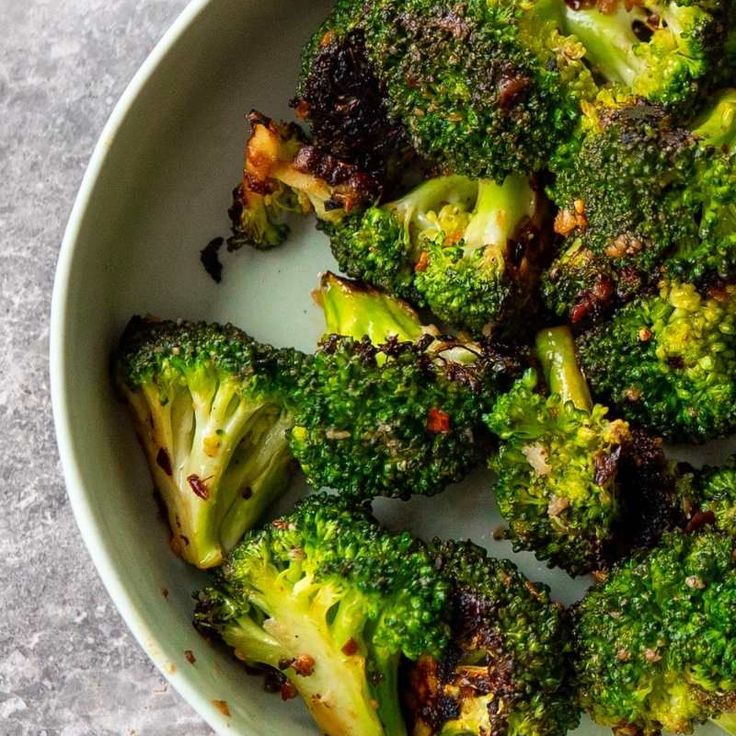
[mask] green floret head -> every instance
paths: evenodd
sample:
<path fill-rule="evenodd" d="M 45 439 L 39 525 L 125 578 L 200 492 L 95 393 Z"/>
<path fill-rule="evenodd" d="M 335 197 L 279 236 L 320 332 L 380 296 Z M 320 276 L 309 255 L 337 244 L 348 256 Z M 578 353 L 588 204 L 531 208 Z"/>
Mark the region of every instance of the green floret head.
<path fill-rule="evenodd" d="M 132 318 L 114 355 L 117 387 L 129 407 L 157 489 L 168 511 L 172 549 L 188 562 L 202 568 L 217 566 L 247 530 L 256 524 L 265 508 L 288 487 L 292 461 L 286 435 L 293 422 L 288 399 L 295 388 L 302 356 L 291 350 L 278 350 L 258 343 L 231 325 L 160 321 Z"/>
<path fill-rule="evenodd" d="M 736 458 L 731 458 L 728 463 L 721 467 L 705 467 L 700 470 L 690 469 L 680 477 L 681 494 L 688 502 L 690 514 L 690 528 L 709 524 L 736 540 Z"/>
<path fill-rule="evenodd" d="M 416 735 L 461 736 L 465 734 L 504 734 L 508 736 L 561 736 L 578 725 L 579 709 L 575 703 L 568 668 L 572 636 L 564 609 L 551 601 L 547 587 L 528 581 L 510 561 L 490 558 L 484 550 L 469 542 L 435 542 L 433 548 L 437 568 L 449 583 L 448 605 L 452 624 L 451 644 L 442 659 L 425 655 L 408 672 L 405 700 L 412 733 Z"/>
<path fill-rule="evenodd" d="M 332 252 L 341 270 L 349 276 L 382 288 L 399 297 L 408 299 L 420 306 L 424 306 L 422 297 L 418 293 L 414 284 L 415 271 L 421 252 L 418 242 L 419 233 L 429 225 L 444 206 L 455 206 L 466 212 L 475 200 L 478 189 L 477 182 L 462 176 L 432 178 L 420 185 L 400 199 L 384 205 L 371 207 L 362 213 L 351 215 L 337 224 L 325 223 L 320 225 L 330 238 Z"/>
<path fill-rule="evenodd" d="M 736 285 L 714 285 L 702 294 L 692 284 L 663 281 L 657 295 L 641 297 L 619 310 L 610 321 L 587 332 L 577 340 L 579 357 L 594 393 L 604 398 L 628 419 L 677 441 L 701 441 L 731 433 L 736 427 Z"/>
<path fill-rule="evenodd" d="M 526 173 L 544 168 L 552 148 L 570 132 L 579 113 L 580 98 L 595 92 L 592 79 L 581 59 L 584 52 L 580 44 L 560 34 L 559 24 L 545 1 L 500 3 L 481 0 L 450 5 L 432 0 L 381 0 L 373 4 L 365 22 L 365 33 L 377 75 L 386 87 L 390 114 L 405 124 L 416 151 L 445 171 L 502 181 L 509 173 Z"/>
<path fill-rule="evenodd" d="M 580 702 L 596 723 L 613 727 L 615 732 L 657 736 L 663 730 L 678 733 L 691 733 L 695 725 L 736 710 L 736 576 L 732 539 L 715 533 L 692 534 L 668 533 L 661 546 L 648 554 L 636 556 L 613 571 L 605 582 L 593 588 L 575 610 L 576 675 Z"/>
<path fill-rule="evenodd" d="M 415 343 L 401 343 L 394 339 L 376 348 L 367 337 L 359 341 L 334 335 L 326 339 L 315 356 L 300 389 L 301 401 L 290 436 L 290 446 L 312 486 L 334 488 L 349 494 L 365 497 L 384 495 L 406 498 L 412 494 L 430 495 L 461 479 L 479 460 L 483 451 L 482 414 L 503 380 L 493 366 L 482 358 L 468 365 L 440 359 L 428 348 L 434 339 L 430 336 Z"/>
<path fill-rule="evenodd" d="M 398 672 L 401 659 L 415 660 L 427 653 L 437 655 L 444 649 L 448 634 L 444 618 L 447 585 L 435 569 L 426 548 L 407 533 L 392 534 L 378 527 L 365 508 L 352 506 L 335 497 L 320 493 L 302 502 L 293 512 L 246 536 L 214 578 L 213 586 L 198 593 L 195 623 L 200 630 L 218 635 L 244 662 L 281 671 L 289 687 L 299 692 L 322 733 L 332 736 L 402 736 L 406 734 L 398 695 Z"/>
<path fill-rule="evenodd" d="M 707 89 L 720 74 L 726 39 L 724 18 L 727 2 L 675 2 L 664 0 L 646 0 L 640 3 L 613 2 L 597 3 L 564 4 L 564 30 L 579 40 L 585 48 L 585 59 L 591 66 L 594 73 L 619 92 L 663 104 L 682 107 L 694 102 L 698 95 Z"/>

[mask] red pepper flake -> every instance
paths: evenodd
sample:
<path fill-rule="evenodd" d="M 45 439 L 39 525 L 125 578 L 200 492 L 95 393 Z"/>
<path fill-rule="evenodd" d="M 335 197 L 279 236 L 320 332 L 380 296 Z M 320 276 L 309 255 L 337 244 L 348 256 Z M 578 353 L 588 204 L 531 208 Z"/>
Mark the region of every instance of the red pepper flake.
<path fill-rule="evenodd" d="M 415 266 L 415 272 L 422 272 L 426 271 L 429 264 L 429 255 L 427 251 L 422 251 L 417 262 Z"/>
<path fill-rule="evenodd" d="M 212 703 L 224 716 L 229 718 L 231 715 L 227 701 L 223 700 L 218 700 L 216 699 L 211 701 Z"/>
<path fill-rule="evenodd" d="M 192 650 L 185 650 L 184 653 L 185 658 L 189 664 L 194 665 L 196 661 L 196 658 Z"/>
<path fill-rule="evenodd" d="M 436 408 L 431 408 L 428 413 L 426 429 L 433 433 L 448 433 L 450 430 L 450 416 L 445 412 Z"/>
<path fill-rule="evenodd" d="M 685 530 L 688 534 L 697 530 L 706 525 L 715 525 L 716 521 L 715 513 L 711 510 L 699 511 L 695 513 L 688 523 Z"/>
<path fill-rule="evenodd" d="M 355 655 L 358 651 L 358 645 L 356 641 L 351 637 L 344 645 L 341 650 L 343 654 L 347 656 L 351 656 Z"/>
<path fill-rule="evenodd" d="M 165 448 L 160 448 L 157 454 L 156 459 L 156 463 L 169 477 L 173 477 L 172 465 L 168 453 Z"/>
<path fill-rule="evenodd" d="M 197 496 L 203 500 L 209 500 L 209 491 L 204 481 L 196 474 L 192 474 L 187 477 L 187 480 L 192 490 Z"/>
<path fill-rule="evenodd" d="M 314 671 L 315 662 L 314 658 L 309 655 L 304 654 L 299 656 L 293 661 L 292 666 L 298 675 L 305 677 L 311 676 Z"/>
<path fill-rule="evenodd" d="M 285 701 L 296 698 L 298 694 L 296 687 L 289 681 L 285 681 L 281 686 L 280 691 L 282 700 Z"/>

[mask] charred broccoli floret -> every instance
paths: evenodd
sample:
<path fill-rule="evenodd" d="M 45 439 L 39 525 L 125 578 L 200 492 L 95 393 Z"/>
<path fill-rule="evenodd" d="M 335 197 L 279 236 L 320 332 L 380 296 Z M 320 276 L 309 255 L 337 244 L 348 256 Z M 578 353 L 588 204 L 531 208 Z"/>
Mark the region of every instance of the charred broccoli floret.
<path fill-rule="evenodd" d="M 657 295 L 640 297 L 622 308 L 609 321 L 590 330 L 578 339 L 579 358 L 594 393 L 616 408 L 623 416 L 672 440 L 699 441 L 728 434 L 736 428 L 736 286 L 716 284 L 701 292 L 693 284 L 663 281 Z"/>
<path fill-rule="evenodd" d="M 405 498 L 413 494 L 431 495 L 443 490 L 449 483 L 460 480 L 483 456 L 485 435 L 480 418 L 504 382 L 506 365 L 494 354 L 483 355 L 470 364 L 444 359 L 430 348 L 435 339 L 430 335 L 414 343 L 398 341 L 395 337 L 376 347 L 368 337 L 358 340 L 334 335 L 325 339 L 315 356 L 301 386 L 294 426 L 290 434 L 290 445 L 309 482 L 316 487 L 329 487 L 360 497 L 383 495 Z"/>
<path fill-rule="evenodd" d="M 121 339 L 115 358 L 116 385 L 129 407 L 157 489 L 165 505 L 172 534 L 171 548 L 186 561 L 202 568 L 217 566 L 247 530 L 257 523 L 264 509 L 288 487 L 292 459 L 286 435 L 293 422 L 289 399 L 294 390 L 302 357 L 294 351 L 276 349 L 257 343 L 235 327 L 197 323 L 179 323 L 133 318 Z"/>
<path fill-rule="evenodd" d="M 561 606 L 552 602 L 547 587 L 529 582 L 510 561 L 493 559 L 472 543 L 434 542 L 435 567 L 449 584 L 448 609 L 452 633 L 449 647 L 442 658 L 426 655 L 410 666 L 404 697 L 413 736 L 454 736 L 503 733 L 507 736 L 561 736 L 578 725 L 579 709 L 575 703 L 568 671 L 571 637 L 567 618 Z"/>
<path fill-rule="evenodd" d="M 723 467 L 707 467 L 697 470 L 689 467 L 683 472 L 679 481 L 682 497 L 688 502 L 688 530 L 694 530 L 706 525 L 710 525 L 736 540 L 736 457 L 732 457 Z"/>
<path fill-rule="evenodd" d="M 594 322 L 609 309 L 629 300 L 661 277 L 700 281 L 732 277 L 736 271 L 736 158 L 731 148 L 736 135 L 736 91 L 728 90 L 716 97 L 706 112 L 688 128 L 676 126 L 662 108 L 641 103 L 591 107 L 579 134 L 559 151 L 553 165 L 557 177 L 550 193 L 560 210 L 555 221 L 555 231 L 564 238 L 562 252 L 546 274 L 542 284 L 546 303 L 557 315 L 568 316 L 574 325 Z"/>
<path fill-rule="evenodd" d="M 721 73 L 726 39 L 725 15 L 729 0 L 692 2 L 687 0 L 678 3 L 670 0 L 644 0 L 635 3 L 624 0 L 603 0 L 566 2 L 558 0 L 565 16 L 564 29 L 584 44 L 586 59 L 596 75 L 621 92 L 659 103 L 682 106 L 692 102 L 694 98 L 708 88 Z"/>
<path fill-rule="evenodd" d="M 400 661 L 405 657 L 412 661 L 427 653 L 441 653 L 448 637 L 444 620 L 446 586 L 423 545 L 406 533 L 392 534 L 380 528 L 364 509 L 351 507 L 334 497 L 321 494 L 308 498 L 293 512 L 246 536 L 217 574 L 212 586 L 198 593 L 195 622 L 199 629 L 220 636 L 245 663 L 276 669 L 285 676 L 284 695 L 298 691 L 321 731 L 329 736 L 406 736 L 397 685 Z"/>
<path fill-rule="evenodd" d="M 428 306 L 441 320 L 477 333 L 522 308 L 530 299 L 546 249 L 541 225 L 545 214 L 544 200 L 524 177 L 513 175 L 500 186 L 491 180 L 474 180 L 458 176 L 436 178 L 427 181 L 396 202 L 368 208 L 364 213 L 324 226 L 331 238 L 332 251 L 342 270 L 351 276 L 383 288 L 420 306 Z"/>
<path fill-rule="evenodd" d="M 592 77 L 582 60 L 585 50 L 579 42 L 561 33 L 562 11 L 554 3 L 543 0 L 532 2 L 490 2 L 446 3 L 429 0 L 380 0 L 371 4 L 363 22 L 367 43 L 377 76 L 386 87 L 389 113 L 406 125 L 416 151 L 439 166 L 443 172 L 503 180 L 511 173 L 525 173 L 543 169 L 554 146 L 567 136 L 578 118 L 580 101 L 595 93 Z"/>
<path fill-rule="evenodd" d="M 617 557 L 635 547 L 651 544 L 679 518 L 673 477 L 659 442 L 631 429 L 626 421 L 609 419 L 607 407 L 592 402 L 587 385 L 578 366 L 572 337 L 567 327 L 543 330 L 537 338 L 537 351 L 549 391 L 540 390 L 538 371 L 530 370 L 497 403 L 485 421 L 500 440 L 499 450 L 489 463 L 496 475 L 495 494 L 502 515 L 509 524 L 507 534 L 517 550 L 533 550 L 537 556 L 576 575 L 606 567 Z"/>
<path fill-rule="evenodd" d="M 732 539 L 712 532 L 692 535 L 673 533 L 666 535 L 660 548 L 629 560 L 613 571 L 605 582 L 593 588 L 574 611 L 577 678 L 580 703 L 598 724 L 612 726 L 616 734 L 659 735 L 663 729 L 677 733 L 690 733 L 696 724 L 736 711 L 736 574 Z"/>
<path fill-rule="evenodd" d="M 299 117 L 309 123 L 314 143 L 321 148 L 372 173 L 382 181 L 397 178 L 402 163 L 411 160 L 412 154 L 405 129 L 400 123 L 390 118 L 387 108 L 383 84 L 376 77 L 361 24 L 366 12 L 366 0 L 337 1 L 332 12 L 310 40 L 303 52 L 302 67 L 296 97 L 291 103 Z"/>
<path fill-rule="evenodd" d="M 233 234 L 228 241 L 228 250 L 235 250 L 245 245 L 261 249 L 270 249 L 283 243 L 289 234 L 289 228 L 283 217 L 290 212 L 305 214 L 312 212 L 320 219 L 336 222 L 354 209 L 370 205 L 380 195 L 380 186 L 374 178 L 354 165 L 343 161 L 309 143 L 300 128 L 294 124 L 280 124 L 254 111 L 249 114 L 250 134 L 246 145 L 245 162 L 242 183 L 234 190 L 234 202 L 230 212 Z"/>

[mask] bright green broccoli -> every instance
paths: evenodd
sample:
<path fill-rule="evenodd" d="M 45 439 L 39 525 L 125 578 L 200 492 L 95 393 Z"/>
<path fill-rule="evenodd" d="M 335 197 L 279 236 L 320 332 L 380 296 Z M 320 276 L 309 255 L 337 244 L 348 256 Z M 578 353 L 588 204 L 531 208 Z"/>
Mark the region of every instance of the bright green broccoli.
<path fill-rule="evenodd" d="M 589 63 L 594 73 L 619 92 L 662 104 L 683 106 L 689 104 L 721 75 L 726 37 L 725 15 L 729 0 L 703 0 L 699 2 L 663 0 L 645 0 L 636 3 L 617 0 L 601 0 L 590 2 L 565 2 L 558 0 L 565 14 L 564 30 L 580 41 L 585 48 L 585 61 Z"/>
<path fill-rule="evenodd" d="M 645 555 L 638 555 L 614 569 L 606 581 L 592 589 L 574 611 L 577 681 L 580 703 L 598 724 L 610 726 L 620 735 L 658 736 L 662 730 L 689 734 L 695 725 L 736 710 L 736 571 L 732 538 L 708 532 L 690 535 L 675 533 L 666 535 L 660 547 Z"/>
<path fill-rule="evenodd" d="M 286 435 L 293 422 L 289 400 L 295 386 L 302 357 L 292 350 L 278 350 L 257 343 L 235 327 L 183 322 L 179 323 L 133 318 L 122 337 L 115 356 L 116 385 L 130 410 L 157 489 L 165 505 L 172 534 L 171 548 L 185 560 L 203 569 L 218 565 L 244 534 L 258 522 L 265 508 L 286 489 L 289 482 L 292 459 Z"/>
<path fill-rule="evenodd" d="M 562 607 L 552 602 L 547 587 L 529 582 L 510 561 L 493 559 L 473 543 L 435 542 L 432 550 L 436 560 L 435 567 L 449 584 L 448 610 L 453 629 L 450 645 L 442 658 L 426 655 L 413 664 L 408 674 L 405 692 L 406 707 L 412 736 L 476 736 L 480 734 L 503 734 L 507 736 L 561 736 L 578 725 L 579 717 L 568 672 L 571 638 L 567 617 Z"/>
<path fill-rule="evenodd" d="M 431 349 L 436 340 L 429 335 L 414 343 L 391 339 L 380 345 L 373 345 L 368 337 L 359 340 L 333 335 L 323 341 L 301 383 L 294 426 L 290 433 L 290 446 L 312 486 L 327 487 L 361 497 L 384 495 L 406 498 L 412 494 L 431 495 L 444 489 L 449 483 L 460 480 L 483 457 L 486 435 L 480 418 L 505 382 L 505 371 L 512 363 L 491 352 L 480 355 L 476 361 L 466 364 L 459 361 L 438 359 L 438 351 Z"/>
<path fill-rule="evenodd" d="M 549 0 L 498 2 L 441 3 L 436 0 L 378 0 L 368 5 L 362 25 L 376 77 L 385 85 L 390 116 L 405 124 L 416 151 L 445 172 L 503 181 L 509 174 L 543 170 L 554 147 L 570 133 L 579 113 L 580 101 L 595 94 L 595 84 L 582 58 L 586 50 L 575 40 L 560 33 L 563 11 Z"/>
<path fill-rule="evenodd" d="M 711 525 L 720 531 L 736 539 L 736 457 L 732 457 L 724 466 L 697 469 L 686 467 L 682 473 L 679 482 L 683 499 L 687 499 L 689 520 L 688 529 L 693 530 L 705 525 Z"/>
<path fill-rule="evenodd" d="M 427 181 L 397 201 L 371 208 L 360 214 L 323 226 L 330 236 L 332 249 L 341 269 L 351 276 L 385 289 L 420 306 L 427 306 L 443 321 L 478 333 L 512 313 L 522 311 L 533 291 L 545 250 L 545 241 L 541 227 L 545 211 L 543 200 L 524 177 L 513 175 L 499 185 L 490 180 L 473 180 L 458 176 L 436 178 Z"/>
<path fill-rule="evenodd" d="M 593 392 L 618 410 L 626 418 L 673 440 L 682 441 L 700 441 L 728 434 L 736 429 L 736 286 L 716 284 L 700 292 L 693 284 L 663 281 L 657 295 L 642 296 L 620 309 L 609 321 L 590 330 L 578 339 L 578 353 Z"/>
<path fill-rule="evenodd" d="M 218 572 L 211 587 L 198 593 L 194 624 L 205 633 L 215 633 L 246 663 L 278 670 L 284 677 L 283 696 L 299 693 L 322 732 L 330 736 L 406 736 L 398 690 L 399 665 L 403 657 L 413 661 L 427 653 L 440 654 L 449 636 L 444 618 L 447 585 L 436 570 L 425 547 L 407 533 L 392 534 L 380 528 L 364 508 L 352 507 L 330 495 L 320 494 L 303 501 L 293 512 L 246 536 Z"/>
<path fill-rule="evenodd" d="M 650 545 L 679 518 L 673 477 L 658 441 L 631 429 L 626 421 L 609 419 L 607 407 L 593 403 L 577 362 L 572 336 L 566 327 L 543 330 L 537 338 L 537 351 L 548 390 L 541 390 L 539 372 L 531 370 L 499 399 L 486 418 L 487 425 L 499 438 L 501 446 L 489 464 L 496 475 L 495 492 L 500 511 L 509 525 L 507 533 L 516 550 L 533 550 L 537 556 L 576 575 L 607 567 L 612 560 L 638 546 Z"/>
<path fill-rule="evenodd" d="M 549 309 L 579 325 L 597 321 L 603 313 L 637 295 L 642 288 L 656 283 L 661 276 L 700 282 L 736 275 L 736 153 L 731 151 L 736 134 L 736 90 L 727 90 L 715 97 L 705 112 L 687 128 L 677 126 L 662 108 L 638 102 L 621 106 L 608 104 L 590 108 L 578 135 L 559 151 L 552 165 L 557 177 L 549 195 L 560 208 L 555 223 L 555 231 L 564 238 L 561 254 L 545 274 L 542 291 Z"/>

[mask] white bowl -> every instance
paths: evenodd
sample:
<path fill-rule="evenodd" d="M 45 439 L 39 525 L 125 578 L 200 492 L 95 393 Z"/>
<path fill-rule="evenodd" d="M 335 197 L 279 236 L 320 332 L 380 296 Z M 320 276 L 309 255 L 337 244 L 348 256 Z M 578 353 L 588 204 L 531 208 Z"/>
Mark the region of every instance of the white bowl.
<path fill-rule="evenodd" d="M 185 699 L 220 733 L 266 736 L 305 736 L 316 733 L 300 702 L 281 703 L 235 661 L 200 638 L 191 626 L 192 593 L 205 578 L 172 555 L 152 497 L 150 477 L 126 416 L 109 387 L 108 354 L 129 317 L 136 313 L 234 322 L 259 339 L 311 350 L 322 330 L 321 315 L 309 298 L 320 271 L 335 266 L 321 237 L 308 222 L 299 224 L 287 246 L 269 253 L 245 251 L 227 258 L 223 285 L 216 286 L 199 265 L 199 250 L 214 236 L 227 233 L 226 209 L 241 169 L 246 113 L 253 107 L 275 117 L 289 116 L 288 104 L 298 69 L 298 50 L 330 6 L 330 0 L 194 0 L 158 45 L 121 98 L 96 148 L 71 217 L 61 251 L 53 299 L 51 338 L 51 376 L 56 429 L 69 495 L 81 532 L 111 597 L 146 652 Z M 487 476 L 482 472 L 435 499 L 376 503 L 378 514 L 391 527 L 406 526 L 425 536 L 471 537 L 500 556 L 511 556 L 530 577 L 550 583 L 557 598 L 568 603 L 580 596 L 587 583 L 547 569 L 530 555 L 513 555 L 507 543 L 492 541 L 492 531 L 501 523 L 490 498 Z M 304 489 L 298 482 L 279 508 L 286 508 Z M 585 720 L 580 734 L 609 733 Z M 192 650 L 197 661 L 191 665 L 184 654 Z M 227 702 L 227 716 L 215 702 Z"/>

